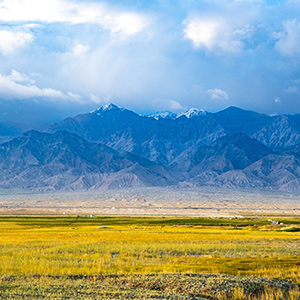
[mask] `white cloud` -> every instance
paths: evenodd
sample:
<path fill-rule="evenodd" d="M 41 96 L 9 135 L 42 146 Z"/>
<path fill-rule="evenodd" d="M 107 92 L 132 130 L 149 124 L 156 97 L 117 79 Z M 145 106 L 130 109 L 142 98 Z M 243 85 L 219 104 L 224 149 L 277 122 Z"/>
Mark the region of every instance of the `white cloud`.
<path fill-rule="evenodd" d="M 34 80 L 30 77 L 25 74 L 19 72 L 13 69 L 10 75 L 4 75 L 0 74 L 0 98 L 6 100 L 16 100 L 36 98 L 44 98 L 52 101 L 56 101 L 58 100 L 81 105 L 93 103 L 99 103 L 102 101 L 98 97 L 92 94 L 89 95 L 88 99 L 83 98 L 81 95 L 70 92 L 65 93 L 59 90 L 50 88 L 41 88 L 36 85 Z"/>
<path fill-rule="evenodd" d="M 275 45 L 276 50 L 280 52 L 283 56 L 290 56 L 299 55 L 300 53 L 300 22 L 299 22 L 295 19 L 287 21 L 283 24 L 284 27 L 284 31 L 279 33 L 275 33 L 274 36 L 275 38 L 279 39 Z"/>
<path fill-rule="evenodd" d="M 87 53 L 90 49 L 90 47 L 86 45 L 80 44 L 81 43 L 77 44 L 72 50 L 72 54 L 73 52 L 74 56 L 81 56 Z"/>
<path fill-rule="evenodd" d="M 291 86 L 287 88 L 286 91 L 286 92 L 290 94 L 294 94 L 299 92 L 299 88 L 295 86 Z"/>
<path fill-rule="evenodd" d="M 116 16 L 114 23 L 115 23 L 112 27 L 112 32 L 115 33 L 121 32 L 127 35 L 133 35 L 143 30 L 147 25 L 147 19 L 142 18 L 141 16 L 135 13 L 125 13 L 118 16 Z"/>
<path fill-rule="evenodd" d="M 37 21 L 50 22 L 57 22 L 70 21 L 71 16 L 66 2 L 64 2 L 57 0 L 48 0 L 44 1 L 34 0 L 3 0 L 0 5 L 0 19 L 7 22 L 12 21 L 26 21 L 33 22 Z"/>
<path fill-rule="evenodd" d="M 79 24 L 86 23 L 99 25 L 113 33 L 121 33 L 127 36 L 135 34 L 143 30 L 147 27 L 149 21 L 148 17 L 141 13 L 131 12 L 121 12 L 113 9 L 113 8 L 103 4 L 88 2 L 77 2 L 65 0 L 3 0 L 0 4 L 0 20 L 6 22 L 31 22 L 60 23 Z"/>
<path fill-rule="evenodd" d="M 27 74 L 23 74 L 15 70 L 12 70 L 11 75 L 6 76 L 6 78 L 12 81 L 17 82 L 21 82 L 25 83 L 34 84 L 35 82 L 35 80 L 34 80 L 26 75 Z"/>
<path fill-rule="evenodd" d="M 220 89 L 214 88 L 216 89 L 211 89 L 207 90 L 208 95 L 213 99 L 223 99 L 227 100 L 229 98 L 227 93 L 224 91 Z"/>
<path fill-rule="evenodd" d="M 16 32 L 5 30 L 0 30 L 0 52 L 4 55 L 9 55 L 14 53 L 18 48 L 22 48 L 23 47 L 27 44 L 33 41 L 33 37 L 32 34 L 24 32 Z"/>
<path fill-rule="evenodd" d="M 73 92 L 68 92 L 67 95 L 76 102 L 80 102 L 78 103 L 82 102 L 82 96 L 81 96 L 77 94 L 71 93 Z"/>
<path fill-rule="evenodd" d="M 17 99 L 25 99 L 37 97 L 41 98 L 62 99 L 69 101 L 74 101 L 78 102 L 81 100 L 81 96 L 71 93 L 67 95 L 60 91 L 55 89 L 49 88 L 40 88 L 36 85 L 33 84 L 34 80 L 29 77 L 25 74 L 20 73 L 16 70 L 12 70 L 11 74 L 7 76 L 0 74 L 0 98 L 8 100 Z"/>
<path fill-rule="evenodd" d="M 185 37 L 193 41 L 194 46 L 198 48 L 203 47 L 210 49 L 215 45 L 218 32 L 219 24 L 215 22 L 211 21 L 194 20 L 190 22 L 189 23 L 184 31 L 185 35 Z"/>
<path fill-rule="evenodd" d="M 15 77 L 20 77 L 26 78 L 26 75 L 20 74 L 19 72 L 17 76 L 13 71 L 12 74 L 8 76 L 0 75 L 0 98 L 5 99 L 23 99 L 35 97 L 61 98 L 66 98 L 66 96 L 60 91 L 54 89 L 48 88 L 41 89 L 35 85 L 29 84 L 23 84 L 17 83 L 25 80 Z"/>
<path fill-rule="evenodd" d="M 216 17 L 204 18 L 199 17 L 194 19 L 183 21 L 186 26 L 184 30 L 184 38 L 191 40 L 195 48 L 204 48 L 209 52 L 213 52 L 217 54 L 222 53 L 240 53 L 245 46 L 242 40 L 249 38 L 252 34 L 253 29 L 247 24 L 242 26 L 239 24 L 233 24 L 228 20 L 222 18 Z"/>
<path fill-rule="evenodd" d="M 173 111 L 185 109 L 178 101 L 174 100 L 168 100 L 159 98 L 155 98 L 157 99 L 152 100 L 152 105 L 155 111 L 164 110 L 168 110 Z"/>
<path fill-rule="evenodd" d="M 102 102 L 101 98 L 97 96 L 92 93 L 91 94 L 90 92 L 89 97 L 91 101 L 92 102 L 98 104 Z"/>
<path fill-rule="evenodd" d="M 168 100 L 168 108 L 171 110 L 176 110 L 183 109 L 182 105 L 177 101 L 173 100 Z"/>
<path fill-rule="evenodd" d="M 281 101 L 279 97 L 275 97 L 274 100 L 275 103 L 280 103 Z"/>

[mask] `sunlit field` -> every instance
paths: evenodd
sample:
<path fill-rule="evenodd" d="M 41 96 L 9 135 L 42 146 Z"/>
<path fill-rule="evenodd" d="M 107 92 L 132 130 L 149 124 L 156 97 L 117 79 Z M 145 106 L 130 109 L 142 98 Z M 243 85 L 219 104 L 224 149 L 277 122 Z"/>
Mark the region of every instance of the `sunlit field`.
<path fill-rule="evenodd" d="M 277 219 L 282 225 L 272 225 L 268 218 L 236 218 L 231 219 L 221 218 L 176 218 L 82 217 L 0 217 L 0 251 L 1 299 L 15 299 L 22 295 L 21 289 L 28 292 L 29 297 L 38 296 L 46 298 L 55 295 L 56 299 L 67 297 L 90 299 L 94 297 L 123 298 L 147 299 L 149 293 L 167 295 L 176 299 L 194 299 L 189 297 L 203 297 L 207 299 L 300 299 L 297 284 L 300 284 L 300 218 L 285 218 Z M 200 279 L 191 274 L 218 274 L 235 276 L 210 276 L 205 280 L 206 284 L 199 285 Z M 268 281 L 253 283 L 256 291 L 250 293 L 251 288 L 245 288 L 245 283 L 258 278 L 263 278 Z M 220 280 L 226 282 L 226 291 L 217 285 Z M 156 289 L 153 280 L 160 283 L 160 288 Z M 140 289 L 140 294 L 128 296 L 133 290 L 137 293 Z M 36 290 L 31 290 L 33 281 L 36 285 Z M 267 292 L 272 298 L 261 296 Z M 216 284 L 217 288 L 207 288 Z M 123 286 L 122 292 L 115 294 Z M 76 293 L 77 287 L 82 293 Z M 93 294 L 96 289 L 99 294 Z"/>

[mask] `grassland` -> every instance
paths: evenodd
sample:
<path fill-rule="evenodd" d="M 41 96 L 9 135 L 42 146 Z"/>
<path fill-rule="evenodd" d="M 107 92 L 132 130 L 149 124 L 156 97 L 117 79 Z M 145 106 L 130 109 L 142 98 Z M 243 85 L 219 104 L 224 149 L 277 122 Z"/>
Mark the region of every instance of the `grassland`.
<path fill-rule="evenodd" d="M 271 225 L 267 218 L 183 218 L 101 217 L 92 218 L 86 217 L 0 217 L 0 279 L 0 299 L 9 299 L 176 299 L 300 299 L 298 287 L 300 283 L 300 218 L 283 218 L 277 219 L 285 225 Z"/>

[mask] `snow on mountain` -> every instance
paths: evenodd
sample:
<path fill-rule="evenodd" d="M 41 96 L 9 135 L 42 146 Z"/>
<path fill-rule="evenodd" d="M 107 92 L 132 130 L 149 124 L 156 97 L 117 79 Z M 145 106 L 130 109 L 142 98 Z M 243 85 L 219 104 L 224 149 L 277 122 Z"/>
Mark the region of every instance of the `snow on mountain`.
<path fill-rule="evenodd" d="M 101 107 L 94 110 L 89 113 L 94 114 L 92 113 L 100 114 L 102 112 L 116 109 L 119 110 L 124 110 L 124 109 L 112 103 L 111 103 L 104 105 Z"/>
<path fill-rule="evenodd" d="M 175 113 L 169 111 L 165 111 L 157 112 L 153 114 L 147 115 L 147 117 L 151 117 L 157 119 L 175 119 L 184 116 L 188 118 L 192 118 L 194 117 L 206 115 L 207 113 L 205 110 L 196 108 L 192 108 L 187 111 L 179 114 L 175 114 Z"/>
<path fill-rule="evenodd" d="M 208 113 L 205 110 L 196 108 L 192 108 L 187 111 L 180 114 L 178 114 L 176 118 L 178 118 L 184 116 L 188 118 L 192 118 L 194 117 L 206 115 Z"/>
<path fill-rule="evenodd" d="M 284 115 L 273 117 L 232 107 L 217 113 L 207 113 L 202 109 L 192 109 L 177 115 L 169 111 L 159 112 L 146 117 L 112 104 L 108 104 L 90 113 L 80 115 L 40 128 L 44 133 L 31 131 L 0 146 L 0 187 L 10 188 L 67 189 L 114 188 L 161 185 L 165 186 L 186 183 L 190 185 L 208 185 L 228 187 L 259 188 L 299 191 L 300 181 L 300 115 Z M 2 128 L 2 133 L 12 135 L 16 132 L 9 130 L 10 126 Z"/>
<path fill-rule="evenodd" d="M 157 112 L 153 114 L 147 115 L 147 117 L 150 117 L 156 119 L 156 120 L 161 119 L 175 119 L 177 116 L 178 115 L 169 111 L 163 111 L 161 112 Z"/>

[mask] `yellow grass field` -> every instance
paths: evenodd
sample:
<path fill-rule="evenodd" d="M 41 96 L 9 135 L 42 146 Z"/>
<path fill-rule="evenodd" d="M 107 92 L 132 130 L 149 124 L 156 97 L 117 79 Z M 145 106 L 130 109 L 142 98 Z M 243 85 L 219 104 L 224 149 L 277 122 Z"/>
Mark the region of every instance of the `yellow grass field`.
<path fill-rule="evenodd" d="M 0 217 L 0 275 L 4 281 L 10 276 L 14 278 L 27 278 L 31 276 L 68 276 L 83 275 L 93 277 L 108 274 L 149 274 L 153 273 L 172 274 L 177 273 L 188 274 L 217 274 L 287 280 L 294 284 L 300 284 L 300 218 L 282 218 L 283 225 L 273 225 L 265 218 L 256 219 L 252 218 L 233 219 L 219 218 L 158 218 L 102 217 L 91 218 L 87 217 Z"/>

